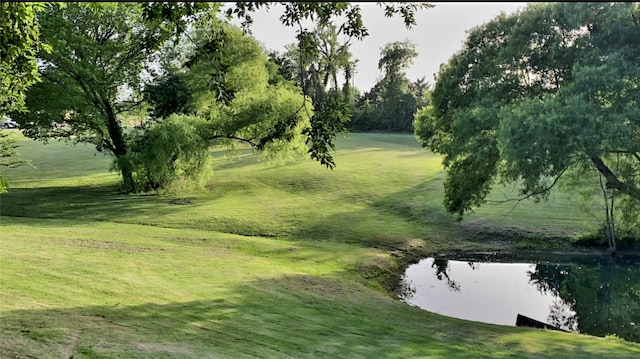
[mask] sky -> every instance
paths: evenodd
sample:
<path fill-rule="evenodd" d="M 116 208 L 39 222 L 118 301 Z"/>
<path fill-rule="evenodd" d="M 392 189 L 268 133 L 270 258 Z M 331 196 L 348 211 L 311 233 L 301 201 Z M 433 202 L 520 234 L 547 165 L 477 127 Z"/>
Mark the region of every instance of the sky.
<path fill-rule="evenodd" d="M 377 67 L 381 49 L 387 43 L 409 39 L 415 43 L 418 56 L 406 72 L 411 82 L 423 77 L 432 84 L 441 64 L 445 63 L 461 48 L 466 37 L 466 32 L 474 27 L 490 21 L 502 12 L 509 14 L 525 6 L 527 3 L 457 3 L 434 3 L 434 8 L 422 10 L 416 16 L 417 25 L 408 30 L 398 15 L 393 18 L 384 18 L 384 11 L 374 3 L 361 3 L 363 21 L 370 35 L 361 41 L 353 41 L 351 47 L 352 55 L 359 60 L 354 81 L 356 87 L 362 92 L 370 90 L 381 75 Z M 285 45 L 295 43 L 295 28 L 283 26 L 279 20 L 283 8 L 274 7 L 267 11 L 262 9 L 253 15 L 254 22 L 251 27 L 252 35 L 269 50 L 284 51 Z M 239 24 L 238 20 L 233 22 Z"/>

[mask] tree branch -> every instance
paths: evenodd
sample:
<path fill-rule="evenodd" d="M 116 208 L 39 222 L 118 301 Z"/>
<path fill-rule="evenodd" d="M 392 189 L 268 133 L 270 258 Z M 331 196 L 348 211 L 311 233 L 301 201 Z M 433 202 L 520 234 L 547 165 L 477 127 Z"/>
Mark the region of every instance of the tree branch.
<path fill-rule="evenodd" d="M 606 179 L 606 188 L 611 189 L 615 189 L 622 193 L 626 194 L 640 201 L 640 189 L 623 182 L 619 180 L 615 174 L 608 168 L 601 158 L 596 155 L 592 154 L 589 156 L 592 161 L 597 169 Z"/>
<path fill-rule="evenodd" d="M 218 139 L 231 139 L 247 143 L 251 145 L 252 147 L 256 147 L 259 145 L 249 139 L 239 137 L 232 134 L 227 134 L 229 135 L 216 135 L 211 137 L 209 141 L 214 141 Z"/>
<path fill-rule="evenodd" d="M 639 163 L 640 161 L 640 154 L 637 152 L 629 150 L 608 150 L 607 152 L 615 154 L 625 154 L 634 157 Z"/>
<path fill-rule="evenodd" d="M 134 108 L 138 106 L 144 102 L 145 101 L 142 100 L 138 101 L 131 101 L 129 102 L 129 106 L 122 108 L 118 108 L 115 112 L 115 114 L 118 114 L 129 111 Z M 125 104 L 124 103 L 120 104 L 115 105 L 117 106 Z"/>
<path fill-rule="evenodd" d="M 498 204 L 510 202 L 515 201 L 520 202 L 534 196 L 540 195 L 551 190 L 557 183 L 561 177 L 571 165 L 566 165 L 561 171 L 554 179 L 552 183 L 547 187 L 541 190 L 530 193 L 523 197 L 519 198 L 510 198 L 503 200 L 498 201 L 496 200 L 487 200 L 487 202 L 492 203 Z"/>

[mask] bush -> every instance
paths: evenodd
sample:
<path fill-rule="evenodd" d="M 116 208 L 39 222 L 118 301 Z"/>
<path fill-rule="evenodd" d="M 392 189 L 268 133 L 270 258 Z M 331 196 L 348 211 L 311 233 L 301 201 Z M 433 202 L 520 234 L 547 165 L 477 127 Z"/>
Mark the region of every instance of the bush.
<path fill-rule="evenodd" d="M 143 127 L 136 128 L 129 135 L 129 152 L 125 159 L 133 169 L 135 188 L 136 192 L 145 192 L 151 190 L 167 190 L 176 189 L 175 185 L 194 187 L 199 187 L 205 184 L 211 171 L 210 160 L 208 149 L 210 144 L 205 135 L 207 127 L 206 121 L 197 117 L 181 115 L 172 115 L 161 122 L 152 122 Z"/>

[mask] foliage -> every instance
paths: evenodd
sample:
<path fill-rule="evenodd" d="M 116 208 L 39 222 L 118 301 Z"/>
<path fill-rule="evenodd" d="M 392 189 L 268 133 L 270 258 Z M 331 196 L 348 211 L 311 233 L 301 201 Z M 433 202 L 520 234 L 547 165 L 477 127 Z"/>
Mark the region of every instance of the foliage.
<path fill-rule="evenodd" d="M 276 51 L 271 51 L 268 56 L 269 64 L 269 69 L 270 77 L 269 84 L 275 84 L 284 81 L 295 81 L 296 77 L 297 71 L 295 63 L 289 56 L 283 55 Z"/>
<path fill-rule="evenodd" d="M 4 118 L 5 114 L 12 111 L 24 111 L 26 92 L 32 85 L 40 80 L 37 65 L 37 56 L 40 51 L 50 51 L 49 45 L 43 43 L 40 39 L 40 29 L 37 18 L 37 13 L 44 10 L 45 6 L 44 2 L 7 2 L 1 1 L 0 6 L 0 55 L 0 118 Z M 6 133 L 0 132 L 0 166 L 12 168 L 29 162 L 12 158 L 17 154 L 15 140 L 7 138 Z M 9 184 L 0 173 L 0 193 L 5 192 Z"/>
<path fill-rule="evenodd" d="M 328 166 L 332 166 L 332 158 L 328 148 L 335 151 L 335 146 L 332 139 L 339 133 L 345 134 L 347 130 L 345 124 L 349 119 L 349 106 L 343 96 L 343 93 L 336 89 L 331 89 L 327 94 L 320 99 L 315 110 L 316 116 L 316 121 L 311 122 L 311 127 L 304 131 L 311 140 L 311 150 L 310 148 L 311 157 L 317 160 L 322 164 Z M 324 146 L 318 144 L 326 144 Z"/>
<path fill-rule="evenodd" d="M 145 63 L 170 35 L 170 29 L 159 23 L 146 23 L 142 21 L 142 6 L 138 3 L 68 3 L 65 7 L 51 6 L 39 16 L 42 39 L 53 47 L 51 53 L 41 53 L 42 66 L 41 73 L 43 81 L 33 86 L 27 98 L 28 113 L 14 115 L 28 137 L 45 141 L 51 138 L 63 139 L 75 142 L 88 142 L 96 145 L 97 149 L 113 155 L 123 178 L 123 188 L 128 191 L 134 187 L 130 166 L 124 159 L 128 151 L 121 122 L 117 117 L 139 104 L 138 95 L 142 80 L 140 75 Z M 133 95 L 125 99 L 120 93 L 127 88 Z"/>
<path fill-rule="evenodd" d="M 176 72 L 168 72 L 162 76 L 156 77 L 153 83 L 146 84 L 143 94 L 146 102 L 151 105 L 150 114 L 153 119 L 166 118 L 173 114 L 187 114 L 191 111 L 193 96 L 184 79 L 184 75 Z"/>
<path fill-rule="evenodd" d="M 503 14 L 470 32 L 463 49 L 453 56 L 440 72 L 432 95 L 433 103 L 415 115 L 415 134 L 423 146 L 443 155 L 443 164 L 448 173 L 445 183 L 445 206 L 448 211 L 462 216 L 473 208 L 485 204 L 487 195 L 496 181 L 520 183 L 520 196 L 544 199 L 567 170 L 578 167 L 601 173 L 606 178 L 606 187 L 615 191 L 624 202 L 635 203 L 640 200 L 639 176 L 640 172 L 640 111 L 636 105 L 640 92 L 640 70 L 637 59 L 640 55 L 640 26 L 636 20 L 640 14 L 638 4 L 608 3 L 559 3 L 555 4 L 530 4 L 524 11 L 508 16 Z M 620 154 L 622 164 L 616 173 L 613 164 L 613 156 Z"/>
<path fill-rule="evenodd" d="M 225 11 L 228 17 L 236 16 L 243 19 L 243 27 L 248 29 L 253 20 L 251 16 L 252 11 L 280 4 L 284 7 L 284 12 L 280 19 L 288 27 L 298 26 L 296 34 L 298 41 L 297 49 L 290 49 L 298 63 L 300 84 L 305 95 L 312 95 L 314 107 L 327 108 L 319 105 L 329 79 L 333 82 L 335 88 L 337 88 L 337 70 L 342 67 L 345 77 L 343 92 L 344 103 L 340 103 L 336 109 L 349 108 L 351 92 L 349 88 L 349 82 L 355 68 L 355 62 L 351 61 L 347 43 L 352 39 L 360 40 L 369 35 L 363 22 L 360 5 L 344 2 L 300 2 L 286 3 L 264 2 L 236 2 L 234 6 Z M 315 135 L 308 137 L 312 156 L 331 169 L 335 166 L 330 150 L 333 146 L 333 136 L 340 131 L 328 130 L 334 133 L 319 134 L 317 131 L 334 128 L 334 124 L 326 123 L 315 124 L 315 121 L 327 120 L 335 122 L 336 114 L 322 114 L 316 109 L 315 116 L 310 119 L 314 130 L 306 133 Z M 415 24 L 415 12 L 433 7 L 433 5 L 425 3 L 378 3 L 377 6 L 384 7 L 386 18 L 399 14 L 408 28 Z M 310 31 L 301 24 L 305 19 L 315 22 L 315 30 Z M 344 45 L 338 45 L 337 40 L 339 35 L 344 35 L 348 40 Z M 280 129 L 290 126 L 290 118 L 285 118 Z M 282 134 L 277 130 L 272 132 L 272 136 L 278 137 Z M 339 117 L 348 115 L 344 111 Z M 318 63 L 309 67 L 314 61 Z M 333 22 L 339 19 L 343 22 Z M 324 57 L 323 61 L 318 60 Z"/>
<path fill-rule="evenodd" d="M 309 96 L 314 107 L 314 115 L 311 122 L 311 127 L 306 129 L 307 141 L 310 145 L 309 152 L 312 158 L 316 159 L 323 165 L 333 169 L 334 163 L 330 151 L 334 149 L 334 138 L 339 133 L 346 134 L 346 128 L 345 123 L 349 120 L 352 104 L 351 98 L 353 92 L 349 83 L 357 61 L 351 61 L 350 44 L 352 34 L 342 43 L 339 38 L 341 34 L 339 29 L 332 23 L 320 23 L 312 33 L 301 32 L 297 46 L 289 45 L 285 57 L 295 65 L 291 67 L 298 84 L 302 89 L 305 96 Z M 339 71 L 344 72 L 344 81 L 341 87 L 338 78 Z"/>
<path fill-rule="evenodd" d="M 128 141 L 130 149 L 126 159 L 132 166 L 135 188 L 138 191 L 169 189 L 179 180 L 184 180 L 197 186 L 202 184 L 206 181 L 209 169 L 209 142 L 207 138 L 207 126 L 206 121 L 197 117 L 173 114 L 160 122 L 152 122 L 146 127 L 132 131 Z"/>
<path fill-rule="evenodd" d="M 133 167 L 136 191 L 169 189 L 181 180 L 190 179 L 196 184 L 206 178 L 210 165 L 207 161 L 210 145 L 223 143 L 233 147 L 234 142 L 241 141 L 260 149 L 265 160 L 281 163 L 302 157 L 307 151 L 303 130 L 309 123 L 307 111 L 301 111 L 301 104 L 306 103 L 300 92 L 292 83 L 284 81 L 270 84 L 269 64 L 265 51 L 257 41 L 235 26 L 213 18 L 200 18 L 193 30 L 186 33 L 195 45 L 193 52 L 187 54 L 184 75 L 180 75 L 181 86 L 185 93 L 193 93 L 193 100 L 183 104 L 185 109 L 190 108 L 195 116 L 171 116 L 167 119 L 132 130 L 129 160 Z M 295 125 L 285 130 L 281 138 L 265 139 L 281 119 L 294 113 Z M 219 100 L 219 90 L 210 86 L 212 80 L 222 83 L 232 96 L 223 101 Z M 225 72 L 219 73 L 216 69 L 221 62 L 208 61 L 216 57 L 224 61 Z M 167 114 L 180 108 L 160 101 Z"/>
<path fill-rule="evenodd" d="M 423 77 L 411 83 L 405 73 L 406 68 L 411 65 L 417 54 L 414 45 L 410 40 L 393 42 L 386 44 L 381 51 L 381 56 L 378 66 L 384 76 L 375 84 L 373 88 L 358 99 L 352 123 L 349 128 L 360 130 L 376 130 L 398 132 L 411 132 L 414 113 L 420 108 L 426 105 L 429 86 Z"/>
<path fill-rule="evenodd" d="M 45 4 L 41 2 L 2 2 L 0 4 L 0 53 L 0 115 L 12 111 L 23 111 L 26 93 L 29 87 L 40 80 L 36 61 L 38 53 L 42 51 L 46 52 L 50 50 L 49 45 L 44 44 L 40 38 L 40 28 L 38 23 L 37 14 L 45 9 Z"/>
<path fill-rule="evenodd" d="M 30 162 L 22 159 L 17 159 L 14 157 L 18 154 L 16 150 L 18 146 L 16 140 L 12 138 L 9 138 L 9 136 L 4 130 L 0 129 L 0 166 L 10 168 L 14 168 L 26 164 L 30 164 Z M 6 192 L 9 184 L 5 178 L 0 174 L 0 194 Z"/>

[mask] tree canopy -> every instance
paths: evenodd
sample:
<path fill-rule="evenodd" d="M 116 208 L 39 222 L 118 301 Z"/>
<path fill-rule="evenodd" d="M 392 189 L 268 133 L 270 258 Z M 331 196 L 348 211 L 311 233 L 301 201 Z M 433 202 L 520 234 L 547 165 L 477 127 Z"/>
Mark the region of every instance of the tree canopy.
<path fill-rule="evenodd" d="M 607 187 L 619 195 L 632 217 L 629 222 L 638 226 L 638 205 L 640 201 L 640 78 L 640 9 L 638 3 L 551 3 L 547 4 L 529 4 L 523 11 L 510 15 L 503 14 L 470 32 L 462 50 L 455 54 L 440 71 L 432 95 L 433 104 L 419 111 L 415 117 L 415 133 L 422 146 L 442 155 L 447 175 L 445 183 L 445 205 L 447 210 L 460 216 L 472 209 L 483 204 L 493 185 L 499 182 L 518 182 L 521 196 L 544 199 L 566 171 L 597 171 L 604 179 Z"/>
<path fill-rule="evenodd" d="M 333 148 L 333 138 L 341 131 L 346 111 L 341 102 L 331 99 L 317 105 L 316 117 L 307 103 L 304 87 L 300 97 L 291 84 L 276 77 L 271 64 L 271 72 L 264 71 L 266 57 L 258 44 L 244 42 L 246 53 L 233 52 L 233 43 L 241 36 L 216 19 L 221 12 L 220 3 L 184 2 L 146 3 L 72 3 L 47 5 L 38 16 L 40 27 L 27 16 L 25 22 L 34 26 L 30 34 L 40 31 L 42 40 L 51 46 L 51 53 L 39 53 L 41 82 L 31 87 L 26 101 L 27 113 L 12 113 L 29 137 L 46 141 L 51 138 L 93 143 L 99 150 L 112 155 L 123 179 L 123 190 L 130 191 L 138 190 L 140 177 L 134 174 L 136 162 L 131 146 L 142 152 L 139 141 L 128 137 L 127 124 L 122 122 L 122 115 L 137 108 L 146 101 L 151 102 L 153 118 L 171 117 L 172 112 L 190 113 L 205 120 L 208 133 L 201 139 L 206 143 L 223 138 L 246 141 L 259 150 L 282 147 L 300 147 L 293 133 L 303 130 L 310 155 L 329 167 L 335 165 L 329 149 Z M 360 6 L 349 3 L 295 3 L 279 3 L 286 8 L 280 22 L 287 27 L 299 26 L 300 54 L 318 51 L 316 42 L 309 41 L 316 34 L 301 27 L 301 20 L 313 20 L 319 28 L 339 18 L 343 19 L 336 31 L 342 34 L 359 39 L 369 35 L 360 15 Z M 225 12 L 228 17 L 238 16 L 247 27 L 255 10 L 277 4 L 265 2 L 237 2 Z M 421 4 L 381 4 L 387 16 L 401 15 L 408 27 L 415 24 L 414 12 L 431 5 Z M 163 61 L 173 62 L 174 67 L 187 69 L 184 74 L 168 73 L 161 79 L 149 66 L 160 53 L 166 55 Z M 40 41 L 25 42 L 27 63 L 35 76 L 35 57 Z M 191 48 L 179 57 L 172 47 L 185 37 L 189 39 Z M 167 84 L 180 90 L 181 97 L 172 99 L 159 89 Z M 254 53 L 251 61 L 238 63 L 236 57 Z M 14 76 L 5 81 L 13 88 L 21 82 Z M 17 66 L 21 63 L 18 58 L 9 58 L 9 66 Z M 156 79 L 152 84 L 142 75 L 146 72 Z M 183 75 L 190 78 L 187 89 L 182 82 Z M 328 69 L 336 84 L 335 69 Z M 195 126 L 188 117 L 177 117 Z M 294 98 L 298 106 L 288 105 Z M 150 180 L 152 188 L 158 182 Z M 292 110 L 285 114 L 283 107 Z M 145 127 L 149 132 L 154 125 Z M 265 73 L 268 82 L 262 81 Z M 201 75 L 189 77 L 189 73 Z"/>
<path fill-rule="evenodd" d="M 236 2 L 225 11 L 228 18 L 236 17 L 242 19 L 243 28 L 250 33 L 250 26 L 253 21 L 252 15 L 256 10 L 264 8 L 268 10 L 273 6 L 279 5 L 285 8 L 280 19 L 284 26 L 297 28 L 296 33 L 298 41 L 299 59 L 303 59 L 318 52 L 317 31 L 333 24 L 337 27 L 337 33 L 360 40 L 369 35 L 362 18 L 360 5 L 347 2 Z M 311 119 L 311 125 L 305 130 L 310 156 L 331 169 L 336 165 L 330 152 L 334 147 L 333 141 L 337 134 L 346 130 L 344 124 L 349 118 L 349 106 L 345 104 L 344 97 L 334 93 L 320 105 L 318 100 L 314 105 L 317 109 Z M 177 31 L 183 31 L 189 18 L 196 16 L 202 5 L 198 2 L 188 3 L 147 3 L 144 12 L 149 19 L 167 20 L 175 23 Z M 419 10 L 434 7 L 427 3 L 378 3 L 384 10 L 386 17 L 400 16 L 408 28 L 416 24 L 415 15 Z M 295 113 L 294 113 L 281 119 L 256 146 L 260 151 L 268 143 L 289 138 L 287 130 L 297 126 Z M 213 80 L 220 100 L 227 101 L 233 96 L 233 91 L 225 86 L 224 82 Z M 309 30 L 301 23 L 306 20 L 311 20 L 315 25 L 315 30 Z M 308 95 L 306 83 L 303 76 L 301 82 L 304 96 Z M 305 108 L 304 101 L 296 112 Z M 220 64 L 220 69 L 224 69 L 224 60 Z M 348 64 L 348 71 L 353 67 Z"/>

